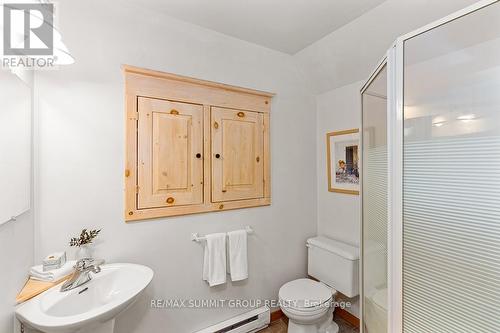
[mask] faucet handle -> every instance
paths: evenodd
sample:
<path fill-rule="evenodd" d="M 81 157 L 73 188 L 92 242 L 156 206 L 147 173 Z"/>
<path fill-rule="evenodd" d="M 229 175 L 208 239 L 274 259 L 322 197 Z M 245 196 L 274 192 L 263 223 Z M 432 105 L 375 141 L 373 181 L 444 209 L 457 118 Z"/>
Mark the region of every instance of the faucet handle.
<path fill-rule="evenodd" d="M 89 265 L 90 265 L 90 260 L 91 262 L 92 258 L 81 258 L 83 259 L 79 259 L 76 263 L 75 268 L 80 271 L 84 269 Z"/>
<path fill-rule="evenodd" d="M 103 264 L 104 264 L 105 261 L 103 259 L 83 258 L 76 262 L 75 268 L 80 271 L 82 271 L 90 267 L 90 266 L 94 266 L 97 267 Z"/>

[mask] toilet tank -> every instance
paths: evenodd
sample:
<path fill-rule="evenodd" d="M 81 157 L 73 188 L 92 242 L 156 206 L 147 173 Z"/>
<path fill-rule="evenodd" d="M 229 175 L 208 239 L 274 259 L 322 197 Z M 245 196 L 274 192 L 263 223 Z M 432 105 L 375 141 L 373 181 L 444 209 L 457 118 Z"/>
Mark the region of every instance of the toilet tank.
<path fill-rule="evenodd" d="M 335 289 L 348 297 L 356 297 L 359 293 L 359 249 L 354 246 L 335 240 L 320 236 L 307 239 L 308 255 L 308 274 L 313 277 Z"/>

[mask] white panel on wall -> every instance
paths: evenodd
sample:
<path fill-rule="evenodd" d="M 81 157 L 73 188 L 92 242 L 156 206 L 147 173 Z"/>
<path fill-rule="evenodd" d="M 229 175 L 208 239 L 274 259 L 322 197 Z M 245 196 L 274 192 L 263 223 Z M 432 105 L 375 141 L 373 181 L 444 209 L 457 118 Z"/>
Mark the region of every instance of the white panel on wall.
<path fill-rule="evenodd" d="M 31 161 L 31 89 L 22 81 L 12 73 L 2 70 L 0 74 L 0 100 L 1 104 L 0 113 L 0 186 L 0 225 L 30 209 Z"/>

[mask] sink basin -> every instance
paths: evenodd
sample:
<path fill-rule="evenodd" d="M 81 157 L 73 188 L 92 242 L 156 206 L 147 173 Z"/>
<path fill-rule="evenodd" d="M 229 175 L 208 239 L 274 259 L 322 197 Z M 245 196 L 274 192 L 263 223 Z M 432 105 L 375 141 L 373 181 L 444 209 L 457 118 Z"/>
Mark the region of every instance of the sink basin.
<path fill-rule="evenodd" d="M 96 274 L 91 273 L 92 281 L 70 291 L 60 292 L 61 284 L 50 289 L 36 297 L 16 307 L 16 316 L 20 322 L 27 326 L 46 333 L 52 333 L 95 332 L 113 332 L 114 318 L 135 301 L 152 280 L 154 272 L 149 268 L 141 265 L 120 263 L 120 264 L 101 265 L 101 272 Z"/>

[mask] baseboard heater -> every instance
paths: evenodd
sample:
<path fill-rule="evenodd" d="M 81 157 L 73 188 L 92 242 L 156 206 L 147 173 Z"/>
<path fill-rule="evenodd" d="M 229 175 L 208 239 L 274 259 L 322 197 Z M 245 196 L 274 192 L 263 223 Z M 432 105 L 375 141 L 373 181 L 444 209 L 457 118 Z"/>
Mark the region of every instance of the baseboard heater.
<path fill-rule="evenodd" d="M 266 327 L 270 324 L 270 310 L 267 306 L 263 306 L 265 307 L 258 308 L 238 316 L 232 318 L 220 323 L 196 332 L 194 333 L 252 333 L 262 329 Z"/>

